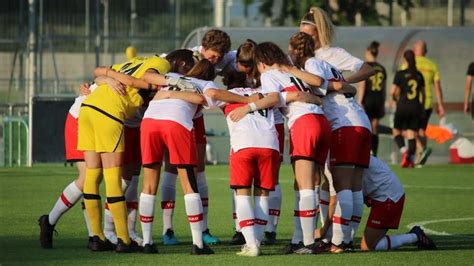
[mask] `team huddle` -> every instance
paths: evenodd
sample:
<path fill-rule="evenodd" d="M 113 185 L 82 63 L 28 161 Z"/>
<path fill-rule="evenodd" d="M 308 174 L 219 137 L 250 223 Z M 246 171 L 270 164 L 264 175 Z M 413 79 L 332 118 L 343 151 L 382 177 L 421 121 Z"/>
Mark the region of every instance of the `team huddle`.
<path fill-rule="evenodd" d="M 312 8 L 301 20 L 300 32 L 290 37 L 287 54 L 274 43 L 248 40 L 230 52 L 231 40 L 224 31 L 209 30 L 198 47 L 173 51 L 166 55 L 146 58 L 134 57 L 123 63 L 94 69 L 95 83 L 82 85 L 81 94 L 70 109 L 65 126 L 66 160 L 77 162 L 79 177 L 66 187 L 50 213 L 40 217 L 40 243 L 43 248 L 52 248 L 54 228 L 61 216 L 82 198 L 84 215 L 89 235 L 88 248 L 93 251 L 140 252 L 148 254 L 158 253 L 152 231 L 155 215 L 156 196 L 159 187 L 163 223 L 162 240 L 165 245 L 179 245 L 173 227 L 177 178 L 182 186 L 186 213 L 192 234 L 192 255 L 214 254 L 210 246 L 221 241 L 211 233 L 208 221 L 209 193 L 205 172 L 206 141 L 203 109 L 220 108 L 226 120 L 230 136 L 229 171 L 235 233 L 229 244 L 243 245 L 237 255 L 254 257 L 261 255 L 261 245 L 275 245 L 282 200 L 278 171 L 283 160 L 285 133 L 289 136 L 289 152 L 294 173 L 294 228 L 290 243 L 285 247 L 284 254 L 314 254 L 323 252 L 340 253 L 354 251 L 353 240 L 360 224 L 364 203 L 371 208 L 360 246 L 361 250 L 391 250 L 410 243 L 426 249 L 436 249 L 435 245 L 417 225 L 407 234 L 387 236 L 388 229 L 398 229 L 404 203 L 404 189 L 392 171 L 371 153 L 374 144 L 371 120 L 354 98 L 357 91 L 351 84 L 378 76 L 374 66 L 354 57 L 341 48 L 331 46 L 335 29 L 326 13 L 320 8 Z M 406 51 L 407 70 L 397 75 L 394 82 L 398 89 L 393 95 L 399 101 L 419 101 L 422 79 L 413 64 L 412 55 Z M 408 138 L 409 148 L 404 150 L 406 165 L 411 164 L 414 152 L 412 126 L 416 122 L 399 115 L 394 127 L 400 131 L 396 142 L 404 145 L 402 133 Z M 105 182 L 106 202 L 103 213 L 99 186 L 103 178 Z M 222 76 L 226 89 L 220 88 L 213 81 L 217 75 Z M 138 195 L 138 178 L 143 168 L 143 189 Z M 138 218 L 141 225 L 141 234 L 134 228 Z M 344 77 L 342 71 L 352 72 L 352 76 Z M 315 228 L 320 217 L 322 227 Z M 371 86 L 380 85 L 376 79 Z"/>

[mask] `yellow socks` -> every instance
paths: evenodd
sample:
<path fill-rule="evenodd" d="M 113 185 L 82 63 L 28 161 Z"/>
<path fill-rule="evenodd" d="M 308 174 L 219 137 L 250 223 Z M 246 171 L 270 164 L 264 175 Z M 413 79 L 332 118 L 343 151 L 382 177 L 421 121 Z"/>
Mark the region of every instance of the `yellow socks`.
<path fill-rule="evenodd" d="M 99 236 L 100 240 L 105 240 L 101 225 L 102 223 L 102 215 L 101 198 L 99 192 L 99 187 L 101 180 L 101 168 L 93 168 L 95 169 L 86 168 L 86 174 L 84 188 L 83 190 L 84 202 L 86 209 L 87 214 L 89 219 L 91 230 L 94 236 Z"/>
<path fill-rule="evenodd" d="M 106 186 L 106 190 L 107 202 L 114 221 L 117 238 L 120 238 L 125 244 L 129 245 L 131 241 L 128 234 L 127 219 L 127 210 L 124 196 L 121 185 L 122 184 L 121 177 L 121 167 L 116 167 L 112 168 L 103 169 L 103 172 Z"/>

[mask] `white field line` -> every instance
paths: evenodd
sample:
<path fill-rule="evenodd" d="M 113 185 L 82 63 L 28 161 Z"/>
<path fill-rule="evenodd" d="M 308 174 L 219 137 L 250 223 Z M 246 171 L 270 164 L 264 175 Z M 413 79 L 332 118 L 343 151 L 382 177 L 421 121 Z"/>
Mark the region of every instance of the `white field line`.
<path fill-rule="evenodd" d="M 410 229 L 414 226 L 418 225 L 419 226 L 428 234 L 440 236 L 446 236 L 461 237 L 465 238 L 474 239 L 474 237 L 470 236 L 466 236 L 454 235 L 445 231 L 441 232 L 429 229 L 423 226 L 430 224 L 439 223 L 451 222 L 466 221 L 470 221 L 474 220 L 474 217 L 468 217 L 466 218 L 446 219 L 441 219 L 424 221 L 414 222 L 406 226 L 409 230 Z"/>

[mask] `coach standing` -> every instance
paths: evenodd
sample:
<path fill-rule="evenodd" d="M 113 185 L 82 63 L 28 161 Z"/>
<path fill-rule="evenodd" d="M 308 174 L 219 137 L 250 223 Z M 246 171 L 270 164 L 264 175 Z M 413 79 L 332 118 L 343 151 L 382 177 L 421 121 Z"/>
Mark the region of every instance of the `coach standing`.
<path fill-rule="evenodd" d="M 427 138 L 425 133 L 433 108 L 433 102 L 432 91 L 434 87 L 437 104 L 437 113 L 440 118 L 444 116 L 445 112 L 443 104 L 443 97 L 439 73 L 437 64 L 436 64 L 425 56 L 427 53 L 427 46 L 425 40 L 419 40 L 414 43 L 413 48 L 416 58 L 416 64 L 417 68 L 422 74 L 425 82 L 424 103 L 424 111 L 420 120 L 420 128 L 418 134 L 418 145 L 422 147 L 422 153 L 417 163 L 423 165 L 431 153 L 431 149 L 427 147 Z M 402 65 L 402 69 L 406 69 L 406 65 Z"/>

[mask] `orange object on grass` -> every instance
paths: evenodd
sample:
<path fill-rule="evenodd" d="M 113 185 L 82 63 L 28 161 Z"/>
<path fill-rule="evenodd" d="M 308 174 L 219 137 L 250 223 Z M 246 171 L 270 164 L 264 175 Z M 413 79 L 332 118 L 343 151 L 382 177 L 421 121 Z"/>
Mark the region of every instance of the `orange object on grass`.
<path fill-rule="evenodd" d="M 438 143 L 441 144 L 453 138 L 453 133 L 447 129 L 440 126 L 434 126 L 436 125 L 429 124 L 425 132 L 427 137 L 434 140 Z"/>

